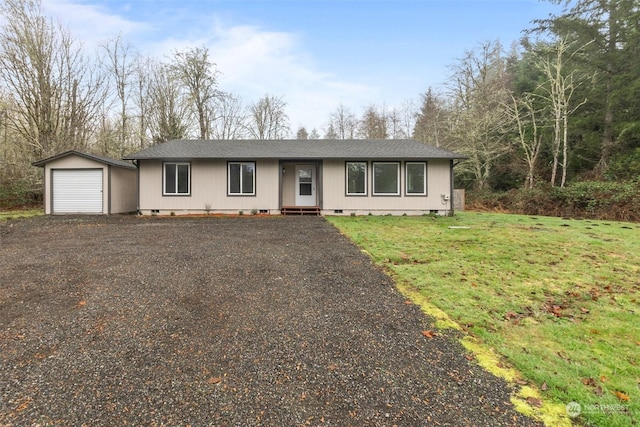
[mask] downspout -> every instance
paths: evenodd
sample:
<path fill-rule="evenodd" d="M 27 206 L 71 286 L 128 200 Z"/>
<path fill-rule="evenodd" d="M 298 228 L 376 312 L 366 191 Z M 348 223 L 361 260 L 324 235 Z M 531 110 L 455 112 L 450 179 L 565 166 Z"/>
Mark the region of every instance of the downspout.
<path fill-rule="evenodd" d="M 108 177 L 107 182 L 108 183 L 107 194 L 108 199 L 107 204 L 107 214 L 110 215 L 112 210 L 111 201 L 111 179 L 112 167 L 111 165 L 107 165 L 107 173 Z"/>
<path fill-rule="evenodd" d="M 284 167 L 284 163 L 282 159 L 279 159 L 278 166 L 279 173 L 278 175 L 279 179 L 278 192 L 278 211 L 282 212 L 283 201 L 283 197 Z"/>
<path fill-rule="evenodd" d="M 316 188 L 317 200 L 318 206 L 321 212 L 323 208 L 323 196 L 322 187 L 323 173 L 322 175 L 323 167 L 323 160 L 319 160 L 317 164 Z"/>
<path fill-rule="evenodd" d="M 136 209 L 138 214 L 140 214 L 140 176 L 139 161 L 137 160 L 133 160 L 133 163 L 136 167 L 137 180 L 136 191 Z"/>

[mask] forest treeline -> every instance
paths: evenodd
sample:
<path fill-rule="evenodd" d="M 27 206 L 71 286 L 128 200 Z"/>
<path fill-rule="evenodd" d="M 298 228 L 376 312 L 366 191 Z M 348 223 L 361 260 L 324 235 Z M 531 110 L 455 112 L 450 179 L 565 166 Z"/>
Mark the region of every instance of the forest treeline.
<path fill-rule="evenodd" d="M 561 13 L 532 22 L 517 45 L 503 46 L 500 41 L 481 41 L 452 60 L 448 82 L 429 89 L 399 106 L 368 105 L 358 114 L 339 104 L 320 129 L 290 128 L 285 97 L 267 93 L 259 99 L 246 101 L 220 87 L 215 58 L 205 45 L 177 51 L 162 59 L 145 57 L 119 35 L 104 41 L 96 51 L 89 51 L 64 27 L 43 14 L 40 0 L 3 0 L 0 37 L 0 207 L 38 200 L 41 176 L 31 162 L 72 148 L 117 158 L 149 146 L 174 138 L 215 139 L 298 139 L 410 138 L 458 152 L 469 158 L 456 166 L 456 185 L 484 194 L 542 189 L 545 194 L 586 181 L 639 184 L 640 169 L 640 6 L 633 0 L 550 1 L 564 5 Z"/>

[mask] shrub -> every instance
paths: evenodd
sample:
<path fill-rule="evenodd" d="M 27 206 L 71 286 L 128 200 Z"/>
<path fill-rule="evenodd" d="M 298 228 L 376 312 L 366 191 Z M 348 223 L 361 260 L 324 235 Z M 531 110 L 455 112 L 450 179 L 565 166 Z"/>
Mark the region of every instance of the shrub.
<path fill-rule="evenodd" d="M 561 216 L 633 221 L 640 221 L 640 181 L 616 182 L 585 181 L 573 183 L 564 188 L 552 187 L 547 184 L 541 184 L 532 189 L 518 189 L 505 192 L 471 192 L 467 194 L 468 209 L 490 210 L 535 215 Z"/>
<path fill-rule="evenodd" d="M 23 179 L 0 184 L 0 209 L 8 209 L 27 206 L 36 206 L 41 205 L 43 199 L 42 188 L 39 184 L 31 182 L 31 180 Z"/>
<path fill-rule="evenodd" d="M 605 175 L 609 180 L 616 181 L 631 180 L 640 181 L 640 148 L 635 148 L 635 150 L 630 152 L 620 153 L 612 157 L 606 170 Z"/>

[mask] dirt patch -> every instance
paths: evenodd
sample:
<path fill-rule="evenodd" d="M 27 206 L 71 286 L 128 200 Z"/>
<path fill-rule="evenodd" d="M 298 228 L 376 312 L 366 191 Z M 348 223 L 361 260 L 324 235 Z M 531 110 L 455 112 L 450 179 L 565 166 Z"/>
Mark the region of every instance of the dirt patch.
<path fill-rule="evenodd" d="M 0 425 L 50 424 L 241 425 L 456 425 L 537 425 L 515 411 L 509 401 L 510 387 L 470 362 L 452 332 L 445 331 L 426 338 L 422 331 L 435 329 L 431 321 L 397 292 L 389 278 L 373 267 L 368 258 L 320 217 L 149 218 L 117 217 L 44 217 L 0 223 Z"/>

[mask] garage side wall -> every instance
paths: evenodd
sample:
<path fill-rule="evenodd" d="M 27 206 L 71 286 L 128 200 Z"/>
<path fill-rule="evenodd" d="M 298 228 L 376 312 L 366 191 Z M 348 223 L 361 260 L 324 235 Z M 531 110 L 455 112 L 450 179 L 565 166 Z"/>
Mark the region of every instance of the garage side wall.
<path fill-rule="evenodd" d="M 45 165 L 44 172 L 44 202 L 45 214 L 51 214 L 53 205 L 52 192 L 52 171 L 63 169 L 71 170 L 92 169 L 102 169 L 103 183 L 102 193 L 103 195 L 103 213 L 107 213 L 108 205 L 108 179 L 105 178 L 108 176 L 108 165 L 89 159 L 73 155 L 62 158 L 50 161 Z"/>
<path fill-rule="evenodd" d="M 110 208 L 112 214 L 135 212 L 137 209 L 137 193 L 138 189 L 137 180 L 137 170 L 111 166 L 110 185 L 110 195 L 111 199 Z"/>

